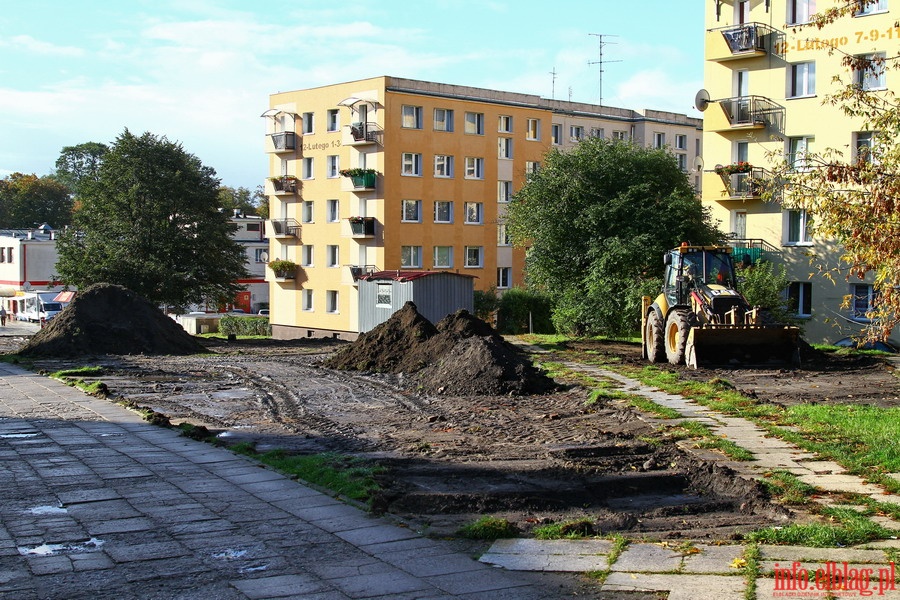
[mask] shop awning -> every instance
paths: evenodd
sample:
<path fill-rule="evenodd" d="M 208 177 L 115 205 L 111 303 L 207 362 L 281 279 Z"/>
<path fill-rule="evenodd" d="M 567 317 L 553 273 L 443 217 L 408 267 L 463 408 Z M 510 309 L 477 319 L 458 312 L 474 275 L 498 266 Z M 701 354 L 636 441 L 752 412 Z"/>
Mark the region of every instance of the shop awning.
<path fill-rule="evenodd" d="M 54 301 L 67 303 L 73 301 L 76 292 L 72 291 L 65 291 L 59 293 L 54 297 Z"/>

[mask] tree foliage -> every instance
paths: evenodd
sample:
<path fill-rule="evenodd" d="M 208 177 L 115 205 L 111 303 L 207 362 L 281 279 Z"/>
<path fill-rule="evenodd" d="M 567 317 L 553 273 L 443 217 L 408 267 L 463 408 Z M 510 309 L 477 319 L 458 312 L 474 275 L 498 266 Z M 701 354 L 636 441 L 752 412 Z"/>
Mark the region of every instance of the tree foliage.
<path fill-rule="evenodd" d="M 219 191 L 220 207 L 231 215 L 236 211 L 242 214 L 249 215 L 256 215 L 267 219 L 268 213 L 268 208 L 265 196 L 261 186 L 252 191 L 248 188 L 244 187 L 240 187 L 236 188 L 228 186 L 220 186 Z"/>
<path fill-rule="evenodd" d="M 205 300 L 230 301 L 241 288 L 235 281 L 246 274 L 243 248 L 230 237 L 236 228 L 229 221 L 230 214 L 219 210 L 219 182 L 213 169 L 202 165 L 198 158 L 185 152 L 181 145 L 146 132 L 138 138 L 126 129 L 104 156 L 96 177 L 83 179 L 72 229 L 60 238 L 58 270 L 64 282 L 83 288 L 93 283 L 106 282 L 122 285 L 157 303 L 178 307 Z"/>
<path fill-rule="evenodd" d="M 551 303 L 549 298 L 543 294 L 518 287 L 507 290 L 498 300 L 497 329 L 502 334 L 543 333 L 553 333 L 555 329 L 551 317 Z"/>
<path fill-rule="evenodd" d="M 751 306 L 758 307 L 766 311 L 774 322 L 801 326 L 804 322 L 797 317 L 797 307 L 791 305 L 792 301 L 783 294 L 790 284 L 786 267 L 782 265 L 775 266 L 771 261 L 761 260 L 748 267 L 741 267 L 740 263 L 736 263 L 737 275 L 740 282 L 740 291 Z"/>
<path fill-rule="evenodd" d="M 103 158 L 109 149 L 106 144 L 95 142 L 87 142 L 78 145 L 63 147 L 62 151 L 55 164 L 56 169 L 54 176 L 77 195 L 80 193 L 80 189 L 83 182 L 96 180 Z"/>
<path fill-rule="evenodd" d="M 514 197 L 507 214 L 508 229 L 515 244 L 528 247 L 526 268 L 529 285 L 550 295 L 555 305 L 553 319 L 559 329 L 580 334 L 624 335 L 639 329 L 639 304 L 642 293 L 658 293 L 663 270 L 662 253 L 683 241 L 702 244 L 721 238 L 674 157 L 663 149 L 651 149 L 617 141 L 589 138 L 567 152 L 549 151 L 541 168 Z"/>
<path fill-rule="evenodd" d="M 842 246 L 841 265 L 835 268 L 820 264 L 826 275 L 860 280 L 874 273 L 874 286 L 877 294 L 869 328 L 870 337 L 885 338 L 900 321 L 900 186 L 900 143 L 896 134 L 900 129 L 900 106 L 894 93 L 887 90 L 869 90 L 853 75 L 863 71 L 876 72 L 897 70 L 898 54 L 882 57 L 845 55 L 842 61 L 847 73 L 835 92 L 826 96 L 825 103 L 838 107 L 857 124 L 856 130 L 872 132 L 874 144 L 867 148 L 851 148 L 849 152 L 834 148 L 805 156 L 804 169 L 796 170 L 786 160 L 774 171 L 774 180 L 784 185 L 778 190 L 786 207 L 807 209 L 813 216 L 811 232 L 818 237 L 835 240 Z M 873 4 L 875 0 L 842 0 L 833 7 L 812 17 L 812 26 L 822 29 L 840 19 L 850 18 L 864 4 Z M 839 52 L 838 48 L 830 48 L 832 54 Z"/>
<path fill-rule="evenodd" d="M 45 223 L 56 229 L 62 228 L 70 223 L 72 218 L 72 202 L 69 189 L 62 183 L 51 177 L 39 177 L 33 174 L 14 173 L 0 180 L 0 228 L 19 229 L 30 229 Z"/>

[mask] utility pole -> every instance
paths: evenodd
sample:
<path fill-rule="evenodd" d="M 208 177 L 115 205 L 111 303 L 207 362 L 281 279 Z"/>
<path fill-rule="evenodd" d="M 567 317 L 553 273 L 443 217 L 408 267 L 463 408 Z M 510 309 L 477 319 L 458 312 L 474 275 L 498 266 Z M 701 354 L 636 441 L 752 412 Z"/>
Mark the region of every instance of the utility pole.
<path fill-rule="evenodd" d="M 555 66 L 552 71 L 550 73 L 552 76 L 552 86 L 551 99 L 555 99 L 555 83 L 557 76 L 557 72 L 556 74 Z"/>
<path fill-rule="evenodd" d="M 623 62 L 620 60 L 604 60 L 603 55 L 604 47 L 608 44 L 613 43 L 605 41 L 604 38 L 613 37 L 619 37 L 614 35 L 589 33 L 589 35 L 595 36 L 599 38 L 599 61 L 589 61 L 588 65 L 600 64 L 599 95 L 599 104 L 602 105 L 603 101 L 603 74 L 604 72 L 603 65 L 612 62 Z"/>

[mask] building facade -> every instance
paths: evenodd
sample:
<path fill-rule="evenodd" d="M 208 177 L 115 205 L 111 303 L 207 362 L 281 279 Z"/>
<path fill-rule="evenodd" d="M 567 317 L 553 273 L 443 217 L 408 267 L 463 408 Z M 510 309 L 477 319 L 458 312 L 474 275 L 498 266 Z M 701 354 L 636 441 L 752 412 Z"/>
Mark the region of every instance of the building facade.
<path fill-rule="evenodd" d="M 655 111 L 638 111 L 546 99 L 535 96 L 385 76 L 309 89 L 273 94 L 266 112 L 266 151 L 271 158 L 266 193 L 270 200 L 271 236 L 270 258 L 297 266 L 287 271 L 270 271 L 273 335 L 282 338 L 330 336 L 354 338 L 360 330 L 359 276 L 384 270 L 442 270 L 474 277 L 474 289 L 502 291 L 523 283 L 524 251 L 510 246 L 503 221 L 507 204 L 552 147 L 564 149 L 591 135 L 672 149 L 685 171 L 692 169 L 701 149 L 701 121 L 684 115 Z"/>
<path fill-rule="evenodd" d="M 874 142 L 873 132 L 864 131 L 861 121 L 844 115 L 840 107 L 823 102 L 826 95 L 833 93 L 850 78 L 867 90 L 887 90 L 890 84 L 883 70 L 849 74 L 841 64 L 843 56 L 896 55 L 900 33 L 897 23 L 899 0 L 880 0 L 863 8 L 857 14 L 820 29 L 807 25 L 812 15 L 838 5 L 835 0 L 706 0 L 705 89 L 698 93 L 698 108 L 704 109 L 703 176 L 703 199 L 723 228 L 731 234 L 735 247 L 752 249 L 755 256 L 763 256 L 786 267 L 791 283 L 788 292 L 800 317 L 805 318 L 804 337 L 811 342 L 828 342 L 859 333 L 867 323 L 865 315 L 873 300 L 872 281 L 848 281 L 838 274 L 832 279 L 818 274 L 818 267 L 839 268 L 840 249 L 832 240 L 814 239 L 807 228 L 814 216 L 801 209 L 785 209 L 779 202 L 764 202 L 757 181 L 766 181 L 773 164 L 787 161 L 791 168 L 804 169 L 806 154 L 828 148 L 840 150 L 849 161 Z M 841 308 L 847 298 L 850 308 Z"/>

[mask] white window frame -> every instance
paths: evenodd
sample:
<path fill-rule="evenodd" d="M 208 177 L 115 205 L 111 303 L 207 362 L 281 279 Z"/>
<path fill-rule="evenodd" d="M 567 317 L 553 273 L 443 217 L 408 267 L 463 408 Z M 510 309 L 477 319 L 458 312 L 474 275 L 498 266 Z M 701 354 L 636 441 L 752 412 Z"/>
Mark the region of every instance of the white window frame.
<path fill-rule="evenodd" d="M 405 129 L 423 129 L 423 106 L 407 105 L 402 105 L 401 110 L 401 127 Z"/>
<path fill-rule="evenodd" d="M 314 295 L 312 289 L 304 289 L 302 296 L 302 311 L 312 312 L 314 309 Z"/>
<path fill-rule="evenodd" d="M 888 4 L 887 0 L 877 0 L 876 2 L 862 6 L 859 10 L 854 13 L 854 17 L 858 17 L 887 12 L 888 8 Z"/>
<path fill-rule="evenodd" d="M 483 268 L 484 250 L 483 246 L 465 246 L 464 253 L 464 268 Z"/>
<path fill-rule="evenodd" d="M 339 177 L 340 165 L 340 159 L 339 155 L 328 155 L 326 158 L 326 168 L 327 172 L 326 177 L 329 178 L 335 178 Z"/>
<path fill-rule="evenodd" d="M 506 180 L 498 180 L 498 194 L 497 201 L 500 203 L 506 203 L 510 202 L 513 194 L 513 182 Z"/>
<path fill-rule="evenodd" d="M 858 69 L 854 71 L 853 75 L 854 83 L 865 91 L 883 90 L 886 89 L 886 64 L 882 62 L 880 65 L 876 65 L 872 68 Z M 870 60 L 878 58 L 885 59 L 887 55 L 883 52 L 876 52 L 857 56 L 859 58 Z"/>
<path fill-rule="evenodd" d="M 326 312 L 330 314 L 339 314 L 339 292 L 336 290 L 326 290 Z"/>
<path fill-rule="evenodd" d="M 687 154 L 681 153 L 676 153 L 675 156 L 679 167 L 681 171 L 685 172 L 689 171 L 688 170 Z"/>
<path fill-rule="evenodd" d="M 375 305 L 378 307 L 386 307 L 390 308 L 392 305 L 392 299 L 393 283 L 389 282 L 385 283 L 376 283 L 376 300 Z"/>
<path fill-rule="evenodd" d="M 479 180 L 484 179 L 484 159 L 479 157 L 466 157 L 466 164 L 465 179 L 477 179 Z"/>
<path fill-rule="evenodd" d="M 786 98 L 799 98 L 812 97 L 816 95 L 816 65 L 815 61 L 809 61 L 805 62 L 790 64 L 787 70 L 788 75 L 787 90 Z"/>
<path fill-rule="evenodd" d="M 807 157 L 811 152 L 811 148 L 815 142 L 815 136 L 796 136 L 787 139 L 788 149 L 788 160 L 791 170 L 796 171 L 804 171 L 810 168 Z"/>
<path fill-rule="evenodd" d="M 505 223 L 498 223 L 498 234 L 497 245 L 502 247 L 511 246 L 511 243 L 507 226 Z"/>
<path fill-rule="evenodd" d="M 401 165 L 401 175 L 406 176 L 422 177 L 422 154 L 408 152 L 402 154 Z"/>
<path fill-rule="evenodd" d="M 509 289 L 512 284 L 512 267 L 497 267 L 497 282 L 496 289 Z"/>
<path fill-rule="evenodd" d="M 482 225 L 484 217 L 483 202 L 470 202 L 468 201 L 464 203 L 464 223 L 469 224 Z"/>
<path fill-rule="evenodd" d="M 301 207 L 301 223 L 314 223 L 315 212 L 314 201 L 310 200 L 303 200 Z"/>
<path fill-rule="evenodd" d="M 454 175 L 454 157 L 451 155 L 435 155 L 434 160 L 434 177 L 439 178 L 452 178 Z"/>
<path fill-rule="evenodd" d="M 796 25 L 809 23 L 811 17 L 816 11 L 816 0 L 788 0 L 787 5 L 788 12 L 787 17 L 787 24 L 792 25 Z"/>
<path fill-rule="evenodd" d="M 562 145 L 562 124 L 554 123 L 551 126 L 551 143 L 554 145 Z"/>
<path fill-rule="evenodd" d="M 533 141 L 539 141 L 541 138 L 541 119 L 533 118 L 527 119 L 526 140 Z"/>
<path fill-rule="evenodd" d="M 663 132 L 654 132 L 653 137 L 653 148 L 658 149 L 663 149 L 666 145 L 666 134 Z"/>
<path fill-rule="evenodd" d="M 687 150 L 687 142 L 688 136 L 685 134 L 675 134 L 675 149 L 680 150 Z"/>
<path fill-rule="evenodd" d="M 807 246 L 812 245 L 812 237 L 809 231 L 810 217 L 808 213 L 805 209 L 786 209 L 784 212 L 784 246 Z"/>
<path fill-rule="evenodd" d="M 413 199 L 405 199 L 401 201 L 401 222 L 410 223 L 420 223 L 422 211 L 421 209 L 422 201 Z M 414 213 L 414 218 L 409 218 L 410 214 L 409 213 L 410 207 Z"/>
<path fill-rule="evenodd" d="M 256 248 L 254 254 L 255 254 L 254 258 L 256 263 L 268 263 L 268 248 Z M 5 256 L 2 249 L 0 249 L 0 262 L 5 262 Z"/>
<path fill-rule="evenodd" d="M 499 115 L 498 120 L 498 133 L 513 133 L 513 117 L 509 115 Z"/>
<path fill-rule="evenodd" d="M 434 131 L 450 132 L 454 131 L 454 109 L 435 108 L 433 112 L 433 127 Z"/>
<path fill-rule="evenodd" d="M 498 137 L 498 159 L 513 159 L 513 139 L 506 137 Z"/>
<path fill-rule="evenodd" d="M 331 223 L 335 223 L 340 221 L 340 205 L 338 199 L 327 199 L 326 202 L 326 222 Z"/>
<path fill-rule="evenodd" d="M 464 133 L 472 135 L 484 135 L 484 113 L 470 112 L 465 112 L 465 122 Z"/>
<path fill-rule="evenodd" d="M 535 174 L 539 171 L 540 167 L 540 162 L 536 161 L 526 161 L 525 166 L 525 170 L 526 176 Z"/>
<path fill-rule="evenodd" d="M 315 121 L 313 112 L 307 112 L 302 114 L 301 118 L 301 122 L 302 134 L 306 135 L 314 133 L 314 121 Z"/>
<path fill-rule="evenodd" d="M 336 132 L 340 130 L 339 109 L 327 109 L 327 120 L 326 127 L 328 132 Z"/>
<path fill-rule="evenodd" d="M 434 246 L 433 251 L 433 269 L 448 269 L 453 268 L 453 246 Z"/>
<path fill-rule="evenodd" d="M 314 246 L 310 244 L 306 244 L 301 247 L 301 266 L 306 267 L 310 267 L 314 266 Z"/>
<path fill-rule="evenodd" d="M 339 245 L 332 244 L 326 246 L 326 267 L 331 268 L 336 268 L 340 266 L 340 249 Z"/>
<path fill-rule="evenodd" d="M 314 157 L 305 157 L 301 159 L 301 179 L 308 180 L 314 179 Z"/>
<path fill-rule="evenodd" d="M 627 131 L 617 130 L 612 132 L 612 139 L 614 140 L 623 141 L 627 140 Z"/>
<path fill-rule="evenodd" d="M 605 129 L 597 127 L 592 127 L 590 131 L 590 137 L 595 138 L 603 139 L 605 136 Z"/>
<path fill-rule="evenodd" d="M 578 142 L 584 139 L 584 127 L 580 126 L 572 125 L 570 128 L 570 141 L 574 142 Z"/>
<path fill-rule="evenodd" d="M 858 131 L 853 133 L 852 159 L 856 161 L 862 160 L 869 163 L 872 159 L 872 151 L 876 143 L 876 133 L 872 131 Z M 867 150 L 864 157 L 860 151 L 860 148 L 866 148 Z"/>
<path fill-rule="evenodd" d="M 795 315 L 802 318 L 807 318 L 812 316 L 812 284 L 809 282 L 796 281 L 790 283 L 787 290 L 785 290 L 785 297 L 789 299 L 793 297 L 791 292 L 795 285 L 798 293 L 796 294 L 797 304 Z M 808 310 L 804 311 L 807 306 Z"/>
<path fill-rule="evenodd" d="M 422 246 L 403 245 L 400 250 L 400 260 L 401 268 L 410 269 L 422 269 Z"/>
<path fill-rule="evenodd" d="M 453 223 L 453 201 L 435 201 L 434 206 L 434 223 L 441 224 L 449 224 Z M 438 220 L 439 212 L 439 206 L 444 206 L 447 208 L 448 216 L 447 220 Z"/>

